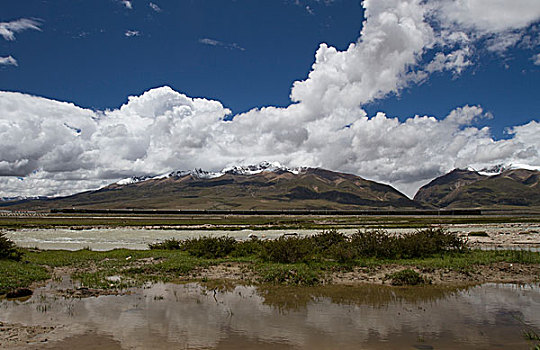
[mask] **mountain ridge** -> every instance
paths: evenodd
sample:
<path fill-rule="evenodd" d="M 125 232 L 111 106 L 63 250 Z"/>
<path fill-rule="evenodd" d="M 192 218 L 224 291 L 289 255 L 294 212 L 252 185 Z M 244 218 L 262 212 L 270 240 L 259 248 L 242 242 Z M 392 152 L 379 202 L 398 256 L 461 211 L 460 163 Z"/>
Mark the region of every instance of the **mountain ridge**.
<path fill-rule="evenodd" d="M 515 168 L 500 168 L 500 173 L 488 173 L 465 169 L 455 169 L 446 174 L 435 179 L 420 188 L 413 199 L 426 205 L 432 205 L 439 208 L 495 208 L 528 207 L 540 207 L 540 171 L 531 169 Z"/>
<path fill-rule="evenodd" d="M 356 175 L 336 172 L 318 168 L 288 168 L 275 163 L 264 162 L 256 166 L 236 167 L 227 168 L 220 172 L 214 173 L 199 170 L 170 172 L 166 176 L 144 177 L 136 177 L 114 183 L 94 191 L 88 191 L 64 197 L 20 203 L 19 207 L 40 208 L 66 207 L 97 208 L 214 209 L 240 210 L 253 209 L 323 209 L 336 210 L 382 208 L 418 208 L 422 207 L 391 186 L 364 179 Z"/>

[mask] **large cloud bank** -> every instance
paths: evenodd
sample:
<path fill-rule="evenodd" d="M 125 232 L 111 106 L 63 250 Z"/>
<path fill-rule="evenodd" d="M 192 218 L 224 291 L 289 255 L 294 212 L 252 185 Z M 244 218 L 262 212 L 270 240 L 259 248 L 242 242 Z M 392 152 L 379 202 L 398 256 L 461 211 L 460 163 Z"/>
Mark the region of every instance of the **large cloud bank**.
<path fill-rule="evenodd" d="M 540 164 L 540 124 L 535 121 L 510 129 L 510 139 L 495 141 L 487 128 L 474 127 L 475 119 L 491 117 L 478 106 L 460 106 L 446 116 L 412 116 L 403 122 L 380 113 L 369 117 L 361 106 L 428 77 L 431 72 L 446 70 L 459 73 L 472 62 L 471 53 L 477 41 L 513 34 L 523 38 L 524 32 L 540 18 L 540 2 L 524 0 L 513 2 L 503 21 L 494 21 L 491 16 L 499 16 L 499 1 L 490 13 L 481 12 L 477 23 L 462 15 L 482 8 L 483 0 L 423 2 L 416 0 L 364 0 L 366 17 L 359 40 L 341 52 L 323 43 L 318 49 L 312 69 L 306 80 L 296 82 L 291 91 L 292 104 L 286 108 L 270 107 L 252 110 L 228 120 L 230 113 L 220 102 L 186 96 L 167 87 L 152 89 L 139 96 L 130 97 L 127 103 L 115 110 L 93 111 L 70 104 L 12 92 L 0 92 L 0 196 L 67 194 L 103 185 L 127 176 L 160 174 L 176 169 L 202 168 L 214 171 L 233 164 L 275 160 L 293 166 L 316 166 L 355 173 L 367 178 L 390 183 L 410 195 L 423 183 L 455 167 L 473 166 L 480 167 L 504 163 Z M 432 59 L 426 62 L 425 57 L 429 52 Z"/>

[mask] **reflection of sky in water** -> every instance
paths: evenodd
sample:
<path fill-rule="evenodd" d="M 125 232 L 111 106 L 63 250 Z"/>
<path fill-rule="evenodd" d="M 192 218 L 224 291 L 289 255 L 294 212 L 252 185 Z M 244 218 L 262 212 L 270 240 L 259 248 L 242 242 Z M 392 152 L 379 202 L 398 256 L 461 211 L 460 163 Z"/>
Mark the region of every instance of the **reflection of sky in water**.
<path fill-rule="evenodd" d="M 383 287 L 335 287 L 323 288 L 303 289 L 296 306 L 284 308 L 279 289 L 272 291 L 259 291 L 254 287 L 237 287 L 225 292 L 214 293 L 194 284 L 184 285 L 156 284 L 150 288 L 137 290 L 131 295 L 80 299 L 66 299 L 49 296 L 41 299 L 39 291 L 28 301 L 19 305 L 11 301 L 1 301 L 0 306 L 0 321 L 39 324 L 65 325 L 66 336 L 92 331 L 105 335 L 111 335 L 126 348 L 202 348 L 215 347 L 231 339 L 240 337 L 255 343 L 267 343 L 289 345 L 304 348 L 356 348 L 361 344 L 374 348 L 383 339 L 387 347 L 391 344 L 409 348 L 421 338 L 427 344 L 445 348 L 490 348 L 498 345 L 528 347 L 521 334 L 523 326 L 517 319 L 540 329 L 540 287 L 489 284 L 473 288 L 449 291 L 412 289 L 405 295 L 402 290 Z M 40 305 L 48 305 L 46 313 Z"/>

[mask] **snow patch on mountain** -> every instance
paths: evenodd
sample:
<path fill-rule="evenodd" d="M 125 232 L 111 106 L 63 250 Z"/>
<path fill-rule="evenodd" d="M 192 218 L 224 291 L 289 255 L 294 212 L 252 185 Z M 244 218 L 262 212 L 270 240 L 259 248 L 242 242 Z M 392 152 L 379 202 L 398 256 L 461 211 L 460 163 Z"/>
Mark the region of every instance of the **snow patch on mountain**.
<path fill-rule="evenodd" d="M 482 168 L 481 170 L 477 170 L 471 167 L 468 168 L 468 170 L 475 171 L 481 175 L 488 176 L 493 176 L 498 175 L 508 170 L 522 169 L 536 171 L 540 171 L 540 166 L 533 166 L 525 164 L 518 164 L 515 163 L 511 164 L 500 164 L 489 167 Z"/>
<path fill-rule="evenodd" d="M 154 176 L 137 176 L 123 179 L 115 183 L 118 185 L 127 185 L 154 179 L 173 178 L 177 178 L 184 177 L 189 175 L 196 179 L 211 179 L 220 177 L 226 174 L 237 175 L 242 175 L 246 176 L 258 174 L 264 172 L 289 172 L 297 175 L 308 167 L 302 167 L 290 168 L 282 165 L 278 162 L 269 162 L 265 161 L 255 165 L 244 165 L 227 167 L 217 172 L 212 172 L 201 169 L 185 170 L 178 170 L 165 174 Z"/>

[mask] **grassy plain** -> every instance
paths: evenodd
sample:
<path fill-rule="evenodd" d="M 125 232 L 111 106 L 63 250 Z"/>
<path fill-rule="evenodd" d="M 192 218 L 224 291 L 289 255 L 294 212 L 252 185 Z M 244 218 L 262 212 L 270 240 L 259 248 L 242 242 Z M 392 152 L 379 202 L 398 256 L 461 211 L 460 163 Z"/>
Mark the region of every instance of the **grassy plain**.
<path fill-rule="evenodd" d="M 0 229 L 43 228 L 78 228 L 82 229 L 96 227 L 141 227 L 185 229 L 196 229 L 237 230 L 249 228 L 258 230 L 273 229 L 303 229 L 378 228 L 424 228 L 436 225 L 475 224 L 518 223 L 524 222 L 533 223 L 540 223 L 540 215 L 536 213 L 529 213 L 503 212 L 503 214 L 498 213 L 474 216 L 416 216 L 412 215 L 402 216 L 383 215 L 379 216 L 349 215 L 338 216 L 330 215 L 124 215 L 66 214 L 8 215 L 0 216 Z"/>

